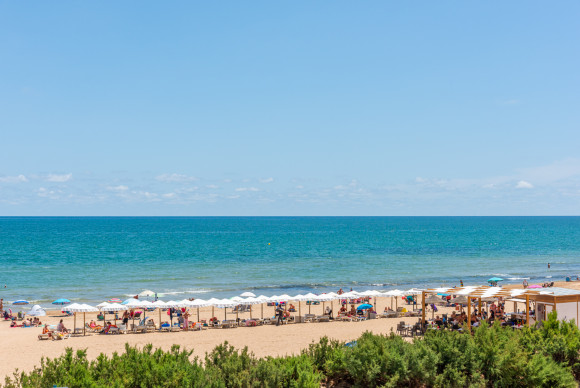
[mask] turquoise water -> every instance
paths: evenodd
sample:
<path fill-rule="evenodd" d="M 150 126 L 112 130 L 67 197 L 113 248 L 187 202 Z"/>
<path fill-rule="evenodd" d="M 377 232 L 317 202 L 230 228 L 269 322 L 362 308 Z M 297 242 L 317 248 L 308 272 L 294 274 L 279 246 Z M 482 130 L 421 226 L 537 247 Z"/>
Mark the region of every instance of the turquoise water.
<path fill-rule="evenodd" d="M 340 287 L 355 290 L 404 288 L 459 284 L 459 278 L 466 284 L 484 284 L 487 278 L 497 275 L 517 284 L 530 277 L 530 283 L 543 282 L 547 279 L 562 280 L 567 275 L 580 274 L 580 217 L 214 217 L 53 217 L 2 217 L 0 221 L 0 288 L 0 296 L 7 300 L 25 299 L 46 305 L 56 298 L 65 297 L 75 301 L 98 303 L 111 297 L 125 298 L 146 289 L 165 294 L 164 300 L 189 298 L 230 297 L 246 291 L 267 295 L 335 291 Z"/>

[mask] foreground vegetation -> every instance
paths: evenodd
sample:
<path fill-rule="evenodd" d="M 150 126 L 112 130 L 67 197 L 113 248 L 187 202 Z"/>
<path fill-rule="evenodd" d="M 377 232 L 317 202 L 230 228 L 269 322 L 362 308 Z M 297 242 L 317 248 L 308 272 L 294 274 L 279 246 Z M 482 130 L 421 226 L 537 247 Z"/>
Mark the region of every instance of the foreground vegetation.
<path fill-rule="evenodd" d="M 384 336 L 365 333 L 351 347 L 324 337 L 297 356 L 258 359 L 246 349 L 237 350 L 226 343 L 218 346 L 202 360 L 191 356 L 193 352 L 180 349 L 177 345 L 167 352 L 147 346 L 141 350 L 126 345 L 126 352 L 109 357 L 102 355 L 95 360 L 88 361 L 84 350 L 73 351 L 69 348 L 64 355 L 55 359 L 43 359 L 40 367 L 29 373 L 16 373 L 5 381 L 5 387 L 138 387 L 351 387 L 576 387 L 580 374 L 580 332 L 574 323 L 559 322 L 554 313 L 540 329 L 510 330 L 497 325 L 477 327 L 472 335 L 458 332 L 430 332 L 423 338 L 410 343 L 395 335 Z"/>

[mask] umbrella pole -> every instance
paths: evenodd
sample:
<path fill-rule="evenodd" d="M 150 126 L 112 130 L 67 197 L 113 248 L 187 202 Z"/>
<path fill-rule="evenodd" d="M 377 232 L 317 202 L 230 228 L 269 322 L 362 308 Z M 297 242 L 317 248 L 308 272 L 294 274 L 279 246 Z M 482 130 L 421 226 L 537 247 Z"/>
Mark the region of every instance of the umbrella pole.
<path fill-rule="evenodd" d="M 308 307 L 309 310 L 309 314 L 311 314 L 311 308 L 312 302 L 311 300 L 309 306 L 308 304 L 309 308 Z"/>
<path fill-rule="evenodd" d="M 301 302 L 299 299 L 299 316 L 301 316 Z"/>
<path fill-rule="evenodd" d="M 263 311 L 264 305 L 265 304 L 261 303 L 261 318 L 263 321 Z"/>
<path fill-rule="evenodd" d="M 200 314 L 199 307 L 197 307 L 197 321 L 200 322 Z"/>
<path fill-rule="evenodd" d="M 215 315 L 214 314 L 214 306 L 212 306 L 212 319 Z"/>
<path fill-rule="evenodd" d="M 227 320 L 227 308 L 224 308 L 224 320 Z"/>
<path fill-rule="evenodd" d="M 161 318 L 161 308 L 159 308 L 159 331 L 161 331 L 161 327 L 162 323 Z"/>
<path fill-rule="evenodd" d="M 76 311 L 74 314 L 74 328 L 73 333 L 76 332 Z"/>
<path fill-rule="evenodd" d="M 252 320 L 252 305 L 250 305 L 249 308 L 250 316 L 250 320 Z"/>
<path fill-rule="evenodd" d="M 86 332 L 86 314 L 87 313 L 83 312 L 83 336 L 85 336 Z"/>

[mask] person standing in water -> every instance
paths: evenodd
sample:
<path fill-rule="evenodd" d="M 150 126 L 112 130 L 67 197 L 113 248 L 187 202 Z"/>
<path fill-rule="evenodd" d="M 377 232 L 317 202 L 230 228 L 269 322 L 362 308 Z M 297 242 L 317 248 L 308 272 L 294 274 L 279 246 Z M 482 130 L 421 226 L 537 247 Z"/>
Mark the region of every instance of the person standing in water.
<path fill-rule="evenodd" d="M 547 266 L 548 266 L 548 268 L 549 270 L 551 266 L 549 262 Z"/>

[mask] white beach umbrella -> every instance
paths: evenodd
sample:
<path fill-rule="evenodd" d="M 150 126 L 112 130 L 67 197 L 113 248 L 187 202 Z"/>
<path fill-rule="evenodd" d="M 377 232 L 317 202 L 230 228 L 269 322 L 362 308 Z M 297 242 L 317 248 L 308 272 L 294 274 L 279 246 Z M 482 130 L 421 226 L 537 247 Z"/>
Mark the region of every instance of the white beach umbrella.
<path fill-rule="evenodd" d="M 224 310 L 224 320 L 228 319 L 227 318 L 227 308 L 232 308 L 238 305 L 237 304 L 237 303 L 228 299 L 223 299 L 221 300 L 215 304 L 216 307 L 225 309 Z"/>
<path fill-rule="evenodd" d="M 374 297 L 382 295 L 381 294 L 379 291 L 375 290 L 365 290 L 367 291 L 359 292 L 360 296 L 370 297 Z"/>
<path fill-rule="evenodd" d="M 274 295 L 269 297 L 268 298 L 267 302 L 274 303 L 278 302 L 280 300 L 278 295 Z"/>
<path fill-rule="evenodd" d="M 106 306 L 97 305 L 96 307 L 101 310 L 112 311 L 125 311 L 129 309 L 130 308 L 126 305 L 122 305 L 117 303 L 111 303 Z"/>
<path fill-rule="evenodd" d="M 212 307 L 212 317 L 214 317 L 215 316 L 214 311 L 217 302 L 218 304 L 220 300 L 220 299 L 215 298 L 211 298 L 207 301 L 208 303 L 208 305 Z"/>
<path fill-rule="evenodd" d="M 325 309 L 324 303 L 327 302 L 331 302 L 336 298 L 330 293 L 328 294 L 322 294 L 318 295 L 313 298 L 314 301 L 322 302 L 323 304 L 322 309 L 324 315 Z"/>
<path fill-rule="evenodd" d="M 199 323 L 200 319 L 199 308 L 201 307 L 205 307 L 210 305 L 208 302 L 208 301 L 201 299 L 195 299 L 195 300 L 191 302 L 191 307 L 196 308 L 197 310 L 197 320 Z"/>
<path fill-rule="evenodd" d="M 79 303 L 74 303 L 64 306 L 63 307 L 61 311 L 68 312 L 75 312 L 75 310 L 81 306 Z"/>
<path fill-rule="evenodd" d="M 304 296 L 306 295 L 299 294 L 291 298 L 291 300 L 299 302 L 298 303 L 299 305 L 299 311 L 298 313 L 300 317 L 301 315 L 301 301 L 304 301 L 308 299 Z"/>
<path fill-rule="evenodd" d="M 263 306 L 264 301 L 261 298 L 257 297 L 249 297 L 242 303 L 249 305 L 250 305 L 250 319 L 252 319 L 252 305 L 256 305 L 259 304 Z"/>
<path fill-rule="evenodd" d="M 168 308 L 166 303 L 164 301 L 160 300 L 157 300 L 152 303 L 157 307 L 157 308 L 159 312 L 159 330 L 161 330 L 161 326 L 162 322 L 161 315 L 162 309 L 164 309 Z"/>
<path fill-rule="evenodd" d="M 235 296 L 231 298 L 230 299 L 230 300 L 236 302 L 240 302 L 244 300 L 245 299 L 240 296 Z"/>
<path fill-rule="evenodd" d="M 360 297 L 360 295 L 358 292 L 354 291 L 350 291 L 345 293 L 344 293 L 340 295 L 341 299 L 354 299 Z"/>
<path fill-rule="evenodd" d="M 193 302 L 188 299 L 184 299 L 178 302 L 179 306 L 177 307 L 184 307 L 186 308 L 191 307 L 191 303 Z"/>
<path fill-rule="evenodd" d="M 105 306 L 109 306 L 111 304 L 108 302 L 103 302 L 97 305 L 95 306 L 100 309 L 100 308 Z"/>
<path fill-rule="evenodd" d="M 256 297 L 256 295 L 254 293 L 250 292 L 245 292 L 240 295 L 242 297 Z"/>
<path fill-rule="evenodd" d="M 315 301 L 317 296 L 317 295 L 312 293 L 308 293 L 304 295 L 304 299 L 302 299 L 308 302 L 309 301 Z M 309 311 L 309 315 L 311 311 L 311 304 L 308 304 Z"/>
<path fill-rule="evenodd" d="M 86 312 L 96 312 L 99 310 L 95 307 L 91 306 L 87 304 L 82 304 L 74 303 L 70 305 L 69 305 L 64 308 L 63 307 L 63 311 L 68 311 L 74 313 L 74 331 L 76 331 L 76 313 L 78 312 L 82 312 L 83 314 L 83 318 L 84 322 L 83 327 L 83 335 L 85 334 L 86 328 L 85 330 L 86 318 Z"/>
<path fill-rule="evenodd" d="M 255 297 L 261 301 L 261 319 L 263 319 L 263 315 L 264 303 L 268 303 L 270 298 L 264 295 L 260 295 L 257 297 Z"/>
<path fill-rule="evenodd" d="M 128 298 L 130 299 L 127 299 L 120 304 L 125 305 L 131 308 L 131 307 L 135 308 L 136 307 L 140 307 L 140 302 L 138 299 L 132 298 Z"/>

